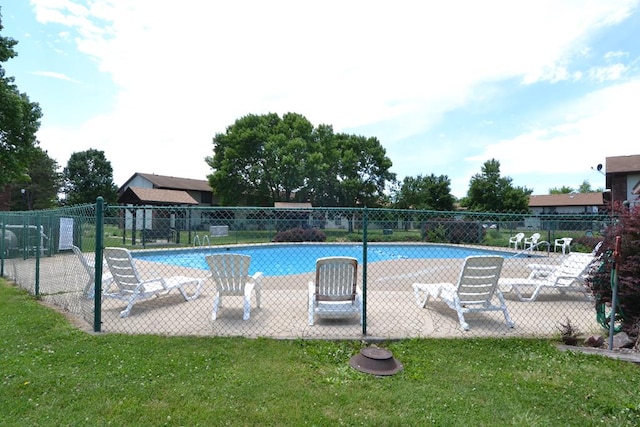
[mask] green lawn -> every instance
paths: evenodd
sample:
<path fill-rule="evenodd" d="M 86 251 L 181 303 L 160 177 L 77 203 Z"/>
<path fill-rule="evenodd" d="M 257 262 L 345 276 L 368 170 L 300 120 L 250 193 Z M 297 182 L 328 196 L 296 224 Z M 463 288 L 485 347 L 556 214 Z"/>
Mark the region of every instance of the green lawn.
<path fill-rule="evenodd" d="M 351 369 L 348 359 L 366 345 L 361 342 L 108 335 L 96 335 L 77 330 L 61 314 L 42 306 L 30 296 L 0 280 L 0 426 L 120 426 L 307 425 L 314 426 L 353 425 L 390 426 L 431 425 L 604 426 L 637 425 L 640 421 L 640 368 L 633 364 L 602 357 L 557 351 L 552 341 L 532 339 L 417 339 L 380 343 L 404 364 L 404 370 L 391 377 L 379 378 Z"/>

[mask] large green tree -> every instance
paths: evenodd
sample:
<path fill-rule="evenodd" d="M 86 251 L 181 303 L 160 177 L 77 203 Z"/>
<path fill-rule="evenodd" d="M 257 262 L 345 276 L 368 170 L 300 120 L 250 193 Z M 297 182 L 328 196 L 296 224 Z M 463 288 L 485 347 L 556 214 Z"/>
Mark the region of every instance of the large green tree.
<path fill-rule="evenodd" d="M 512 183 L 512 178 L 508 177 L 502 177 L 500 173 L 500 162 L 494 158 L 485 162 L 481 169 L 481 173 L 474 175 L 471 179 L 467 195 L 461 202 L 462 206 L 466 207 L 473 211 L 486 212 L 503 212 L 524 213 L 529 211 L 529 196 L 533 191 L 524 187 L 515 187 Z"/>
<path fill-rule="evenodd" d="M 117 186 L 113 183 L 113 172 L 111 164 L 107 159 L 103 151 L 94 149 L 90 149 L 85 151 L 72 153 L 67 165 L 64 169 L 63 174 L 65 185 L 64 191 L 66 195 L 65 204 L 72 205 L 94 203 L 98 196 L 102 196 L 106 203 L 116 203 Z"/>
<path fill-rule="evenodd" d="M 208 178 L 214 192 L 225 205 L 246 205 L 269 206 L 278 201 L 308 201 L 317 206 L 377 206 L 385 197 L 385 189 L 388 182 L 396 177 L 389 170 L 392 164 L 387 157 L 384 149 L 376 138 L 344 134 L 334 134 L 331 126 L 321 125 L 316 128 L 302 115 L 295 113 L 287 113 L 281 118 L 276 114 L 271 113 L 263 115 L 248 115 L 239 119 L 224 132 L 214 136 L 214 155 L 204 159 L 214 172 Z"/>
<path fill-rule="evenodd" d="M 62 185 L 62 174 L 58 172 L 59 166 L 57 162 L 48 155 L 48 153 L 39 147 L 36 147 L 29 163 L 27 172 L 28 180 L 21 183 L 12 184 L 11 205 L 11 210 L 37 210 L 54 208 L 58 203 L 57 199 Z"/>
<path fill-rule="evenodd" d="M 36 133 L 40 125 L 39 121 L 42 115 L 39 105 L 31 102 L 26 94 L 20 93 L 14 82 L 14 78 L 5 76 L 5 70 L 2 64 L 17 55 L 14 47 L 18 42 L 11 38 L 0 37 L 0 189 L 9 183 L 14 183 L 28 180 L 27 175 L 28 166 L 37 144 Z M 0 31 L 3 29 L 0 16 Z"/>
<path fill-rule="evenodd" d="M 451 194 L 450 185 L 450 179 L 445 175 L 436 176 L 432 174 L 428 176 L 405 177 L 397 194 L 396 207 L 402 209 L 415 209 L 428 210 L 451 211 L 454 209 L 455 197 Z"/>

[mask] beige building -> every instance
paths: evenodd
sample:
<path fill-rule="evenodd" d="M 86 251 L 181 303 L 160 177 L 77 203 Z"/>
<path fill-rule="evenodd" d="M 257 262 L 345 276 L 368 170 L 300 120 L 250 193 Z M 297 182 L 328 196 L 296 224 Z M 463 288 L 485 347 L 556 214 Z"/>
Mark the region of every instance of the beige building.
<path fill-rule="evenodd" d="M 610 196 L 615 205 L 622 203 L 627 202 L 630 207 L 640 204 L 640 155 L 631 155 L 627 156 L 607 157 L 605 166 L 606 176 L 606 187 L 610 192 Z"/>
<path fill-rule="evenodd" d="M 529 201 L 529 206 L 532 213 L 537 215 L 546 214 L 567 214 L 571 215 L 578 214 L 597 214 L 602 212 L 605 208 L 605 203 L 603 193 L 599 192 L 592 192 L 588 193 L 553 194 L 547 195 L 531 195 Z"/>

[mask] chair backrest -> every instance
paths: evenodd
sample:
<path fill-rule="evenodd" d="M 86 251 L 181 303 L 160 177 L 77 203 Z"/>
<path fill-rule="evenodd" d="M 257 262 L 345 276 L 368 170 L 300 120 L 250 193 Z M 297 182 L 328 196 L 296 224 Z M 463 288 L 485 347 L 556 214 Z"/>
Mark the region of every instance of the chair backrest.
<path fill-rule="evenodd" d="M 521 232 L 519 233 L 517 233 L 513 239 L 514 239 L 514 241 L 520 242 L 525 236 L 525 234 Z"/>
<path fill-rule="evenodd" d="M 531 237 L 530 236 L 530 241 L 535 244 L 536 243 L 537 243 L 541 236 L 541 234 L 539 233 L 533 233 Z"/>
<path fill-rule="evenodd" d="M 586 253 L 582 253 L 572 252 L 565 257 L 563 261 L 554 272 L 553 276 L 573 276 L 577 277 L 585 272 L 596 259 L 593 255 Z"/>
<path fill-rule="evenodd" d="M 316 260 L 315 296 L 316 301 L 354 301 L 356 297 L 357 283 L 357 269 L 358 263 L 357 259 L 350 257 L 324 257 Z"/>
<path fill-rule="evenodd" d="M 6 229 L 4 231 L 4 239 L 5 249 L 17 249 L 18 247 L 18 240 L 16 234 L 10 230 Z"/>
<path fill-rule="evenodd" d="M 604 242 L 605 241 L 601 241 L 596 244 L 596 245 L 593 249 L 591 253 L 593 256 L 597 256 L 598 253 Z"/>
<path fill-rule="evenodd" d="M 218 291 L 225 291 L 238 292 L 244 290 L 249 276 L 249 269 L 251 261 L 251 256 L 240 254 L 227 253 L 221 254 L 206 255 L 205 259 L 211 271 L 211 276 L 215 283 Z"/>
<path fill-rule="evenodd" d="M 504 260 L 503 256 L 470 256 L 465 259 L 464 264 L 459 277 L 457 291 L 459 300 L 461 304 L 475 304 L 489 302 L 492 298 L 495 292 L 501 272 Z"/>
<path fill-rule="evenodd" d="M 137 285 L 141 282 L 141 276 L 139 275 L 130 252 L 127 248 L 122 248 L 108 247 L 104 249 L 104 257 L 114 281 L 120 289 L 122 291 L 133 291 Z"/>
<path fill-rule="evenodd" d="M 94 266 L 89 265 L 87 258 L 84 255 L 78 247 L 72 244 L 71 248 L 74 253 L 78 258 L 80 261 L 82 265 L 90 276 L 92 279 L 95 275 L 95 271 Z"/>

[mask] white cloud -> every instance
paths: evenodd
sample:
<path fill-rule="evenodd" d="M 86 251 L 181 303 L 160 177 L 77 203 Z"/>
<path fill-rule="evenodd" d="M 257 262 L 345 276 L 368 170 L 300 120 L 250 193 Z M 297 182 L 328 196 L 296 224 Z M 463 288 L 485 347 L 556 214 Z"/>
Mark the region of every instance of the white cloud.
<path fill-rule="evenodd" d="M 44 143 L 58 146 L 62 140 L 73 151 L 85 149 L 87 141 L 104 148 L 113 165 L 117 184 L 138 170 L 200 178 L 209 172 L 202 158 L 212 153 L 211 138 L 244 114 L 272 112 L 282 114 L 294 110 L 315 123 L 333 124 L 335 130 L 375 128 L 380 141 L 406 158 L 393 158 L 395 169 L 411 174 L 418 155 L 434 158 L 433 149 L 398 147 L 400 140 L 433 129 L 445 114 L 478 99 L 482 85 L 512 79 L 528 83 L 580 79 L 583 72 L 569 69 L 571 55 L 588 53 L 587 38 L 594 31 L 622 20 L 638 2 L 556 2 L 551 0 L 522 3 L 510 1 L 466 2 L 375 1 L 323 2 L 274 1 L 208 2 L 188 0 L 179 3 L 152 1 L 98 1 L 85 4 L 68 0 L 32 0 L 39 22 L 63 24 L 72 35 L 80 52 L 95 59 L 101 71 L 108 74 L 119 88 L 114 108 L 73 128 L 60 128 L 51 123 L 43 127 L 38 137 Z M 482 160 L 499 153 L 507 171 L 519 170 L 515 159 L 522 158 L 522 147 L 554 147 L 560 140 L 578 144 L 587 126 L 586 122 L 570 122 L 580 129 L 572 132 L 549 128 L 526 135 L 486 147 Z M 436 165 L 461 159 L 458 146 L 438 145 Z M 608 81 L 625 71 L 614 66 L 591 74 Z M 595 111 L 588 117 L 597 120 Z"/>
<path fill-rule="evenodd" d="M 43 76 L 66 81 L 74 83 L 78 83 L 79 82 L 62 73 L 47 71 L 35 71 L 31 74 L 36 75 Z"/>
<path fill-rule="evenodd" d="M 603 163 L 606 157 L 637 153 L 637 144 L 639 133 L 637 129 L 637 101 L 640 97 L 640 79 L 602 89 L 582 98 L 558 105 L 549 115 L 552 125 L 533 129 L 527 133 L 489 145 L 480 153 L 464 160 L 476 164 L 494 157 L 501 162 L 501 174 L 515 178 L 522 176 L 538 176 L 536 180 L 529 180 L 528 188 L 535 187 L 538 193 L 544 193 L 550 187 L 568 185 L 572 183 L 561 183 L 550 185 L 539 184 L 545 181 L 545 177 L 559 175 L 584 174 L 584 179 L 589 179 L 591 167 L 599 163 Z"/>
<path fill-rule="evenodd" d="M 607 60 L 617 60 L 621 58 L 625 58 L 629 56 L 629 52 L 619 51 L 609 51 L 604 55 L 604 59 Z"/>
<path fill-rule="evenodd" d="M 624 73 L 628 70 L 628 67 L 621 63 L 617 63 L 609 66 L 603 67 L 594 67 L 589 70 L 589 78 L 601 83 L 607 81 L 620 79 Z"/>

